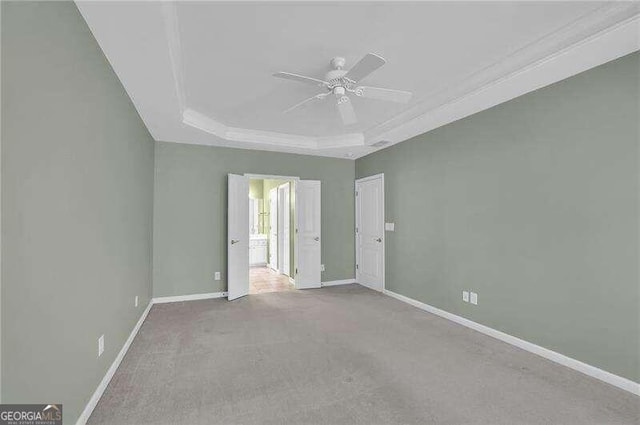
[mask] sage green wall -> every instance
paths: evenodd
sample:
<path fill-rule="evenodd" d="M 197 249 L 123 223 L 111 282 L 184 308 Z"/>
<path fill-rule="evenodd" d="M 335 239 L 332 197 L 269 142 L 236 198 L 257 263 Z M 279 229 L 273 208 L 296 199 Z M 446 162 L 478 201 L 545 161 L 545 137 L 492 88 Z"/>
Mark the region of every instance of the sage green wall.
<path fill-rule="evenodd" d="M 387 232 L 386 285 L 389 289 L 636 381 L 640 380 L 640 294 L 638 268 L 639 202 L 638 142 L 640 61 L 636 53 L 357 160 L 356 177 L 385 173 L 385 213 L 387 222 L 395 222 L 395 232 Z M 462 302 L 461 290 L 477 291 L 480 303 L 476 306 Z"/>
<path fill-rule="evenodd" d="M 2 2 L 2 262 L 2 353 L 3 403 L 64 403 L 64 423 L 74 423 L 114 360 L 148 303 L 151 293 L 151 260 L 153 172 L 153 141 L 73 2 Z M 97 359 L 97 339 L 105 334 L 105 353 Z M 134 307 L 134 295 L 140 296 L 139 308 Z"/>
<path fill-rule="evenodd" d="M 298 176 L 304 179 L 322 180 L 322 261 L 327 267 L 322 276 L 323 281 L 354 278 L 354 202 L 353 195 L 355 164 L 350 160 L 216 147 L 157 142 L 155 156 L 154 227 L 154 296 L 169 296 L 226 291 L 226 208 L 227 173 Z M 216 271 L 222 271 L 222 281 L 212 280 Z"/>

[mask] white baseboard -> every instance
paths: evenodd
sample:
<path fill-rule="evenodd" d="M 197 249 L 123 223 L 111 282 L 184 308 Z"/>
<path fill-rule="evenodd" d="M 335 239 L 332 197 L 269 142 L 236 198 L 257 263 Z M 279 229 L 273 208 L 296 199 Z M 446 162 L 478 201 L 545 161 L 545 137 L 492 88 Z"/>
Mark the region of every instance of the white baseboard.
<path fill-rule="evenodd" d="M 187 301 L 207 299 L 227 297 L 228 293 L 226 292 L 216 292 L 214 293 L 206 293 L 178 296 L 156 297 L 152 299 L 153 304 L 157 304 L 166 303 Z"/>
<path fill-rule="evenodd" d="M 640 396 L 640 384 L 623 377 L 619 376 L 556 352 L 494 329 L 462 317 L 388 290 L 384 290 L 383 293 L 411 305 L 482 333 L 535 354 L 607 383 L 632 393 Z"/>
<path fill-rule="evenodd" d="M 147 316 L 153 304 L 153 300 L 151 300 L 137 322 L 123 346 L 90 399 L 80 416 L 76 422 L 76 425 L 84 425 L 87 421 L 107 387 L 109 383 L 123 359 L 131 344 Z"/>
<path fill-rule="evenodd" d="M 228 292 L 218 292 L 216 293 L 209 293 L 180 296 L 158 297 L 152 298 L 133 329 L 118 355 L 108 370 L 90 399 L 85 408 L 76 422 L 76 425 L 84 425 L 86 423 L 120 364 L 148 314 L 152 305 L 165 303 L 205 299 L 226 297 Z"/>
<path fill-rule="evenodd" d="M 342 280 L 335 280 L 331 281 L 321 282 L 321 287 L 341 285 L 350 284 L 356 283 L 355 279 L 344 279 Z"/>

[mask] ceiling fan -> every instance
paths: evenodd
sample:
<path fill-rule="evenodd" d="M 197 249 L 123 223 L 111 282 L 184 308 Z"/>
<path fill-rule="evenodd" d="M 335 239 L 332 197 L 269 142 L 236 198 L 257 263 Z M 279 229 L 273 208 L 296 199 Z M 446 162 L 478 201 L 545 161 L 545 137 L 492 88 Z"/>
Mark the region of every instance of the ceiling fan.
<path fill-rule="evenodd" d="M 346 61 L 343 57 L 334 57 L 331 61 L 332 69 L 325 76 L 324 80 L 287 72 L 276 72 L 273 76 L 315 85 L 326 90 L 293 106 L 283 112 L 287 113 L 310 102 L 324 99 L 332 94 L 336 97 L 338 111 L 345 126 L 358 122 L 351 100 L 346 94 L 351 93 L 359 97 L 402 103 L 408 103 L 412 95 L 411 92 L 359 85 L 358 82 L 386 63 L 385 59 L 373 53 L 368 53 L 348 71 L 344 69 Z"/>

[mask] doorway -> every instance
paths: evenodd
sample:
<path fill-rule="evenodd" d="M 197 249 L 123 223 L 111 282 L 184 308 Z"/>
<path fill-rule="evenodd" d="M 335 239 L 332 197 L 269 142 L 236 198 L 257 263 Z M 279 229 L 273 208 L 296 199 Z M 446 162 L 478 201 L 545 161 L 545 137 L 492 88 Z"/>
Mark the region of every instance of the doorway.
<path fill-rule="evenodd" d="M 357 282 L 372 289 L 380 291 L 384 290 L 385 266 L 385 248 L 384 197 L 384 174 L 376 175 L 356 180 L 355 189 L 356 219 L 356 278 Z"/>
<path fill-rule="evenodd" d="M 232 300 L 247 295 L 251 292 L 251 274 L 260 285 L 254 285 L 253 293 L 321 287 L 321 181 L 301 180 L 297 177 L 285 177 L 247 174 L 243 175 L 228 174 L 228 214 L 227 277 L 228 299 Z M 272 216 L 272 205 L 276 205 Z M 275 203 L 271 201 L 272 192 Z M 275 231 L 271 232 L 272 223 Z"/>
<path fill-rule="evenodd" d="M 273 292 L 291 291 L 295 289 L 290 260 L 292 248 L 295 244 L 291 237 L 290 230 L 292 226 L 291 219 L 294 206 L 291 200 L 291 191 L 294 186 L 294 180 L 281 179 L 249 178 L 249 192 L 250 202 L 253 206 L 251 210 L 250 224 L 256 222 L 257 226 L 251 227 L 249 254 L 250 259 L 249 288 L 249 294 L 257 294 Z"/>

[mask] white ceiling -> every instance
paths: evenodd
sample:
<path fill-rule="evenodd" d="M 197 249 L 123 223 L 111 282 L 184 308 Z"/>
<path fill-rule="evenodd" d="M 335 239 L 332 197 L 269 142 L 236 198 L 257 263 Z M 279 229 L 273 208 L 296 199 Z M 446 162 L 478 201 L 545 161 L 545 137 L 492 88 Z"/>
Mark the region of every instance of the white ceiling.
<path fill-rule="evenodd" d="M 414 135 L 494 105 L 640 48 L 638 33 L 638 4 L 591 2 L 517 2 L 323 3 L 113 2 L 76 2 L 84 17 L 153 136 L 158 140 L 250 148 L 354 158 L 376 150 L 369 145 L 381 140 L 398 143 Z M 345 128 L 338 116 L 334 103 L 326 100 L 283 114 L 284 109 L 319 92 L 315 87 L 272 77 L 273 72 L 285 71 L 323 78 L 333 56 L 345 56 L 348 68 L 369 51 L 385 57 L 388 63 L 362 81 L 368 85 L 413 91 L 414 97 L 407 105 L 357 98 L 353 100 L 360 123 Z"/>

